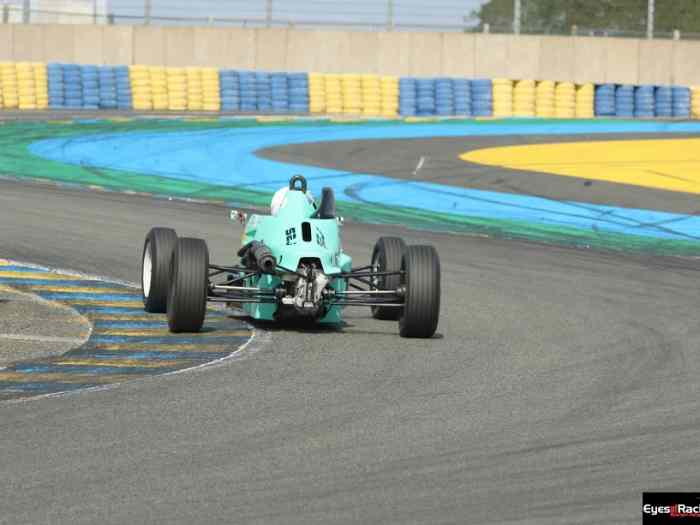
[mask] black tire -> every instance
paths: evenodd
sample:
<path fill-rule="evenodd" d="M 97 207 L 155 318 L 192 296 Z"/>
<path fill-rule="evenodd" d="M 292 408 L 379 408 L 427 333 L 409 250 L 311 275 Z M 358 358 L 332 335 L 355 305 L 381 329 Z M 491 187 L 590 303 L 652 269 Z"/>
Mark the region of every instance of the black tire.
<path fill-rule="evenodd" d="M 406 251 L 403 260 L 405 294 L 405 305 L 399 323 L 399 329 L 401 337 L 414 338 L 429 338 L 433 336 L 437 328 L 439 317 L 441 289 L 440 262 L 434 246 L 409 246 Z"/>
<path fill-rule="evenodd" d="M 406 244 L 401 238 L 393 237 L 380 237 L 376 243 L 373 252 L 371 264 L 380 272 L 399 272 L 401 268 L 403 256 L 406 250 Z M 402 316 L 402 308 L 393 308 L 374 306 L 370 308 L 374 319 L 396 321 Z M 375 285 L 379 290 L 396 290 L 401 284 L 401 275 L 396 275 L 380 277 L 376 278 Z"/>
<path fill-rule="evenodd" d="M 201 330 L 205 318 L 208 290 L 209 251 L 204 240 L 190 238 L 179 238 L 173 253 L 171 274 L 172 278 L 168 297 L 167 312 L 169 329 L 173 333 L 195 333 Z"/>
<path fill-rule="evenodd" d="M 171 278 L 170 273 L 172 253 L 177 242 L 177 235 L 174 229 L 156 227 L 150 230 L 145 240 L 142 255 L 142 296 L 145 310 L 150 313 L 166 313 L 168 293 Z"/>

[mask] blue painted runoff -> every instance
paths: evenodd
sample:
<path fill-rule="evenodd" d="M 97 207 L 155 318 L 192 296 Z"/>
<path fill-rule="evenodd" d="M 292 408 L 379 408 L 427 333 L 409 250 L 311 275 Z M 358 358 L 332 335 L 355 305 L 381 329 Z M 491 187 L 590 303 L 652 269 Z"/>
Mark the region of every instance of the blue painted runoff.
<path fill-rule="evenodd" d="M 400 206 L 469 217 L 521 221 L 537 224 L 563 226 L 668 239 L 700 240 L 700 217 L 649 210 L 615 207 L 464 188 L 418 181 L 402 180 L 371 174 L 355 174 L 337 170 L 283 163 L 257 157 L 256 151 L 274 146 L 324 141 L 337 141 L 361 139 L 391 139 L 465 136 L 465 150 L 470 136 L 545 135 L 620 133 L 700 133 L 700 122 L 610 121 L 553 122 L 549 123 L 495 122 L 485 124 L 480 122 L 379 125 L 353 125 L 293 127 L 273 126 L 168 132 L 133 132 L 42 140 L 30 145 L 30 151 L 43 158 L 70 164 L 92 166 L 269 192 L 273 192 L 286 184 L 292 174 L 303 173 L 310 181 L 310 187 L 318 193 L 323 185 L 333 187 L 339 200 L 390 206 Z"/>

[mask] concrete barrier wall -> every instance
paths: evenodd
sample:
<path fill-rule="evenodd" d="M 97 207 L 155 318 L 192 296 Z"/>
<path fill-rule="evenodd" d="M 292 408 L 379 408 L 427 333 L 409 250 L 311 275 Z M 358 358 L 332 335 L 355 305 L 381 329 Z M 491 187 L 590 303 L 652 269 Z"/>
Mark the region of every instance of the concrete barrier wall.
<path fill-rule="evenodd" d="M 581 82 L 654 83 L 700 84 L 700 42 L 581 37 L 565 37 L 403 32 L 359 32 L 320 30 L 183 27 L 62 25 L 54 24 L 36 25 L 0 24 L 0 61 L 50 61 L 106 64 L 141 64 L 175 66 L 208 66 L 224 68 L 294 71 L 375 73 L 405 76 L 445 76 L 526 78 Z"/>

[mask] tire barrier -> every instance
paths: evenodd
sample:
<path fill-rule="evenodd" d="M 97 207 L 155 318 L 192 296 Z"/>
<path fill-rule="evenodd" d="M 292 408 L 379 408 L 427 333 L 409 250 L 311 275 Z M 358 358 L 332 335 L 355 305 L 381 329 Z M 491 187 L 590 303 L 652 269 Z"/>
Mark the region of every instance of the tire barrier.
<path fill-rule="evenodd" d="M 576 87 L 576 101 L 575 116 L 578 118 L 594 118 L 595 114 L 595 87 L 591 82 L 586 84 L 583 84 Z"/>
<path fill-rule="evenodd" d="M 488 79 L 478 79 L 470 81 L 470 84 L 472 100 L 472 115 L 475 117 L 490 117 L 493 113 L 493 90 L 492 81 Z"/>
<path fill-rule="evenodd" d="M 361 80 L 361 112 L 364 116 L 375 117 L 381 115 L 381 87 L 380 80 L 378 75 L 362 75 Z"/>
<path fill-rule="evenodd" d="M 341 75 L 341 78 L 343 108 L 342 112 L 345 114 L 360 114 L 362 111 L 362 83 L 360 75 L 351 74 Z"/>
<path fill-rule="evenodd" d="M 133 109 L 139 111 L 148 111 L 153 109 L 153 104 L 150 80 L 150 74 L 147 66 L 139 65 L 134 65 L 129 67 L 129 75 L 132 94 L 132 99 Z"/>
<path fill-rule="evenodd" d="M 17 63 L 15 69 L 17 90 L 18 108 L 22 110 L 27 110 L 36 109 L 36 86 L 34 76 L 34 69 L 32 63 Z"/>
<path fill-rule="evenodd" d="M 454 88 L 452 79 L 448 78 L 439 78 L 435 80 L 435 113 L 439 116 L 453 116 L 455 112 Z"/>
<path fill-rule="evenodd" d="M 54 109 L 193 111 L 289 114 L 346 114 L 388 118 L 420 116 L 529 117 L 587 118 L 616 116 L 626 118 L 700 118 L 700 87 L 599 84 L 544 81 L 499 79 L 427 78 L 384 76 L 373 74 L 274 73 L 197 67 L 181 68 L 138 65 L 128 66 L 103 66 L 53 63 L 0 63 L 0 108 L 21 110 Z"/>
<path fill-rule="evenodd" d="M 691 113 L 691 96 L 690 89 L 686 87 L 674 86 L 672 89 L 672 101 L 673 117 L 678 118 L 689 118 Z"/>
<path fill-rule="evenodd" d="M 553 118 L 555 114 L 555 82 L 546 80 L 537 83 L 535 94 L 535 112 L 537 117 L 548 118 Z"/>
<path fill-rule="evenodd" d="M 64 66 L 63 74 L 64 82 L 65 108 L 70 109 L 82 109 L 83 105 L 82 77 L 81 66 L 73 64 L 68 64 Z"/>
<path fill-rule="evenodd" d="M 399 81 L 398 77 L 392 76 L 383 76 L 380 80 L 381 108 L 380 109 L 381 116 L 388 118 L 395 118 L 398 116 L 399 108 Z"/>
<path fill-rule="evenodd" d="M 306 73 L 289 73 L 287 77 L 289 108 L 289 112 L 295 114 L 308 114 L 310 111 L 310 86 L 309 75 Z"/>
<path fill-rule="evenodd" d="M 401 78 L 399 81 L 399 114 L 403 117 L 412 117 L 417 115 L 417 93 L 416 78 Z"/>
<path fill-rule="evenodd" d="M 492 116 L 493 85 L 489 79 L 470 80 L 463 78 L 445 78 L 429 79 L 409 77 L 405 77 L 398 80 L 398 112 L 402 117 L 423 116 Z"/>
<path fill-rule="evenodd" d="M 273 73 L 270 75 L 271 95 L 271 109 L 274 114 L 285 114 L 289 113 L 289 93 L 288 78 L 286 73 Z"/>
<path fill-rule="evenodd" d="M 596 86 L 595 91 L 595 104 L 594 108 L 596 116 L 616 116 L 616 88 L 614 84 L 604 84 Z"/>
<path fill-rule="evenodd" d="M 219 71 L 215 68 L 199 68 L 199 74 L 201 79 L 202 91 L 203 110 L 209 112 L 217 112 L 221 111 Z"/>
<path fill-rule="evenodd" d="M 204 110 L 204 100 L 202 78 L 199 68 L 191 67 L 185 70 L 187 92 L 187 111 L 193 111 L 200 112 Z"/>
<path fill-rule="evenodd" d="M 238 71 L 232 70 L 221 70 L 219 75 L 221 106 L 222 111 L 233 112 L 240 110 L 240 81 Z"/>
<path fill-rule="evenodd" d="M 114 69 L 116 83 L 117 97 L 117 109 L 124 110 L 128 110 L 133 108 L 133 104 L 131 83 L 129 75 L 129 68 L 126 66 L 116 66 Z"/>
<path fill-rule="evenodd" d="M 169 109 L 168 82 L 166 68 L 162 67 L 149 67 L 148 70 L 149 74 L 152 100 L 153 111 L 166 111 Z"/>
<path fill-rule="evenodd" d="M 63 76 L 63 65 L 58 63 L 50 63 L 47 67 L 48 93 L 48 97 L 49 107 L 53 109 L 60 109 L 65 107 L 64 81 Z"/>
<path fill-rule="evenodd" d="M 690 88 L 691 92 L 691 100 L 692 118 L 700 118 L 700 86 L 695 86 Z"/>
<path fill-rule="evenodd" d="M 339 114 L 343 112 L 343 90 L 340 75 L 333 74 L 325 75 L 325 87 L 326 99 L 327 113 L 332 114 Z"/>
<path fill-rule="evenodd" d="M 534 117 L 536 114 L 536 86 L 534 80 L 520 80 L 515 82 L 515 86 L 513 92 L 513 115 L 517 117 Z"/>
<path fill-rule="evenodd" d="M 616 116 L 627 118 L 634 118 L 634 105 L 635 100 L 634 93 L 634 86 L 622 85 L 617 87 L 615 94 Z"/>
<path fill-rule="evenodd" d="M 204 103 L 203 82 L 201 73 L 199 68 L 191 67 L 185 70 L 187 85 L 187 110 L 200 112 L 204 110 Z"/>
<path fill-rule="evenodd" d="M 91 65 L 85 65 L 80 68 L 82 82 L 81 87 L 83 95 L 82 102 L 83 109 L 95 110 L 99 109 L 99 87 L 98 70 L 97 66 Z"/>
<path fill-rule="evenodd" d="M 513 117 L 513 84 L 512 80 L 499 78 L 493 80 L 493 117 Z"/>
<path fill-rule="evenodd" d="M 187 109 L 188 105 L 188 77 L 185 68 L 169 68 L 165 71 L 166 89 L 165 100 L 162 101 L 167 103 L 167 109 L 171 111 L 183 111 Z"/>
<path fill-rule="evenodd" d="M 472 104 L 471 85 L 469 79 L 456 78 L 452 80 L 454 92 L 454 114 L 458 116 L 471 116 L 472 112 Z"/>
<path fill-rule="evenodd" d="M 424 79 L 420 78 L 416 80 L 416 116 L 434 116 L 436 113 L 436 87 L 434 79 Z"/>
<path fill-rule="evenodd" d="M 558 82 L 555 87 L 555 118 L 575 118 L 576 114 L 576 89 L 574 84 L 569 82 Z"/>
<path fill-rule="evenodd" d="M 124 109 L 128 110 L 132 108 L 131 91 L 128 68 L 124 66 L 115 67 L 105 66 L 85 65 L 79 66 L 68 64 L 51 63 L 44 67 L 34 69 L 36 85 L 36 109 L 43 109 L 47 107 L 54 109 L 86 109 L 90 110 L 105 109 Z"/>
<path fill-rule="evenodd" d="M 326 83 L 324 74 L 314 73 L 309 73 L 309 105 L 310 113 L 315 114 L 321 114 L 327 112 L 326 99 Z"/>
<path fill-rule="evenodd" d="M 255 81 L 257 98 L 256 103 L 258 112 L 269 113 L 272 111 L 272 84 L 270 74 L 265 72 L 257 72 L 255 75 Z"/>
<path fill-rule="evenodd" d="M 669 118 L 673 116 L 673 94 L 671 86 L 658 86 L 655 90 L 655 108 L 654 106 L 655 116 Z"/>
<path fill-rule="evenodd" d="M 634 114 L 635 118 L 653 118 L 655 115 L 655 87 L 651 85 L 643 85 L 641 86 L 636 86 L 634 90 L 634 97 L 635 105 Z"/>
<path fill-rule="evenodd" d="M 98 94 L 97 101 L 100 109 L 117 109 L 118 105 L 117 100 L 117 85 L 115 69 L 114 67 L 103 66 L 98 68 L 97 72 L 98 74 Z"/>
<path fill-rule="evenodd" d="M 48 76 L 47 65 L 43 63 L 34 63 L 33 68 L 36 97 L 37 110 L 43 110 L 48 108 L 49 97 L 48 96 Z"/>
<path fill-rule="evenodd" d="M 255 72 L 241 71 L 239 73 L 240 97 L 240 111 L 248 113 L 254 113 L 257 109 L 257 84 Z"/>
<path fill-rule="evenodd" d="M 17 109 L 19 106 L 19 97 L 17 71 L 15 64 L 2 64 L 0 67 L 0 73 L 2 80 L 3 108 L 8 109 Z"/>

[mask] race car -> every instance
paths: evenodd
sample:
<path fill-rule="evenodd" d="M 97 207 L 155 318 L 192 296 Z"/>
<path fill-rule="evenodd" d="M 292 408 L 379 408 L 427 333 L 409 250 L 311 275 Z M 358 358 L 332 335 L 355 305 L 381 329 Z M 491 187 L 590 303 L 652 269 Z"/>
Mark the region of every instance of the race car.
<path fill-rule="evenodd" d="M 229 266 L 210 264 L 206 241 L 193 238 L 179 238 L 173 228 L 152 228 L 145 239 L 142 260 L 142 291 L 145 310 L 152 313 L 167 313 L 169 329 L 174 333 L 198 332 L 203 328 L 208 302 L 222 303 L 244 310 L 252 319 L 262 321 L 305 321 L 314 324 L 343 326 L 342 309 L 348 306 L 368 306 L 374 319 L 397 321 L 401 337 L 430 338 L 435 334 L 439 318 L 441 289 L 440 260 L 433 246 L 407 246 L 401 238 L 383 236 L 375 244 L 370 264 L 353 268 L 351 257 L 342 250 L 341 239 L 342 219 L 336 216 L 335 196 L 332 189 L 324 188 L 318 206 L 308 192 L 305 177 L 293 176 L 273 207 L 274 215 L 248 215 L 233 209 L 230 217 L 245 224 L 238 261 Z"/>

